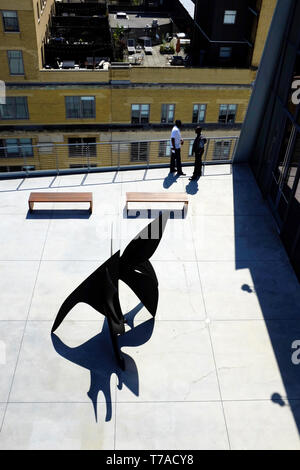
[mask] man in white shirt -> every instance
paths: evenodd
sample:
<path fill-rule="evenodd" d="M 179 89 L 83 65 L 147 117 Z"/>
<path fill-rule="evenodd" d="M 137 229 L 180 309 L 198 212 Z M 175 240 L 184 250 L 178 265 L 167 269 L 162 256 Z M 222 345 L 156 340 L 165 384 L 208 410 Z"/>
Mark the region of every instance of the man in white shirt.
<path fill-rule="evenodd" d="M 186 175 L 182 172 L 181 159 L 181 145 L 183 145 L 183 141 L 181 137 L 180 129 L 182 125 L 181 121 L 176 119 L 175 124 L 175 125 L 172 130 L 171 135 L 171 150 L 170 171 L 171 173 L 175 172 L 177 168 L 177 173 L 180 177 L 180 175 Z"/>

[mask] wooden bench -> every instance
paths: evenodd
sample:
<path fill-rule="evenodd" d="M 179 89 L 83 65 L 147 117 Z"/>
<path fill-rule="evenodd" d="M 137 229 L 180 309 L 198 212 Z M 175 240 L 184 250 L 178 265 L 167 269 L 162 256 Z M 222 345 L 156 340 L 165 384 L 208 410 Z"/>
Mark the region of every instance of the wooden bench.
<path fill-rule="evenodd" d="M 92 192 L 35 192 L 31 192 L 28 200 L 29 206 L 29 212 L 33 211 L 34 203 L 40 202 L 44 203 L 45 202 L 50 202 L 54 203 L 63 202 L 61 203 L 68 202 L 72 203 L 77 202 L 81 202 L 79 203 L 88 202 L 90 205 L 89 210 L 92 214 L 93 203 L 92 196 Z"/>
<path fill-rule="evenodd" d="M 188 195 L 185 193 L 153 192 L 126 192 L 126 209 L 128 213 L 128 203 L 131 202 L 168 202 L 166 203 L 175 202 L 184 203 L 183 214 L 186 214 L 188 207 Z"/>

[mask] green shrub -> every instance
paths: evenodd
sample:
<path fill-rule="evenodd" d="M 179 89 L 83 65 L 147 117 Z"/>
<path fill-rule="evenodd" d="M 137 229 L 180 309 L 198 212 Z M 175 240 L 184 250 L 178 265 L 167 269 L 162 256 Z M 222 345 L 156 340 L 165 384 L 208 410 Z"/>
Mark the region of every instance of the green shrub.
<path fill-rule="evenodd" d="M 165 45 L 161 45 L 160 48 L 160 53 L 163 54 L 174 54 L 175 50 L 173 46 Z"/>

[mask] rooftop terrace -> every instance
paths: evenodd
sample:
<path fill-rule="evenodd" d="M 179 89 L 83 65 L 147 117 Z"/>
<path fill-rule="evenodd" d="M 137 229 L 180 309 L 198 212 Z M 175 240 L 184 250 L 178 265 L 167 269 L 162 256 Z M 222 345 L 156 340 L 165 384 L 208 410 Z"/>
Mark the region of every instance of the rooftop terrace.
<path fill-rule="evenodd" d="M 299 449 L 300 409 L 300 366 L 292 363 L 292 342 L 300 338 L 300 287 L 280 240 L 272 217 L 247 165 L 205 166 L 205 173 L 198 182 L 189 182 L 188 177 L 172 178 L 165 168 L 4 180 L 0 181 L 1 246 L 0 257 L 1 294 L 0 303 L 0 449 Z M 77 304 L 51 340 L 51 326 L 61 304 L 71 291 L 118 249 L 124 250 L 129 241 L 150 222 L 145 211 L 138 217 L 127 217 L 124 208 L 126 191 L 187 191 L 190 201 L 187 217 L 169 219 L 162 240 L 151 261 L 158 277 L 160 296 L 155 322 L 124 283 L 120 285 L 121 307 L 128 320 L 127 333 L 119 339 L 126 362 L 126 372 L 119 371 L 114 360 L 104 318 L 85 304 Z M 89 217 L 85 206 L 60 205 L 38 206 L 32 214 L 27 213 L 29 192 L 34 191 L 93 191 L 94 212 Z M 97 422 L 92 402 L 87 393 L 97 400 Z"/>

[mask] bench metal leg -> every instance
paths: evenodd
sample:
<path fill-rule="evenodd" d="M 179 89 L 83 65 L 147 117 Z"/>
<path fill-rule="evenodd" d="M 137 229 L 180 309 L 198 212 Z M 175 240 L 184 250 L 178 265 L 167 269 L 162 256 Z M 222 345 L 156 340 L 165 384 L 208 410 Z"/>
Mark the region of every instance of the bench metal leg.
<path fill-rule="evenodd" d="M 188 203 L 186 203 L 188 202 L 184 203 L 183 212 L 182 210 L 183 217 L 184 219 L 187 215 L 188 207 Z"/>

